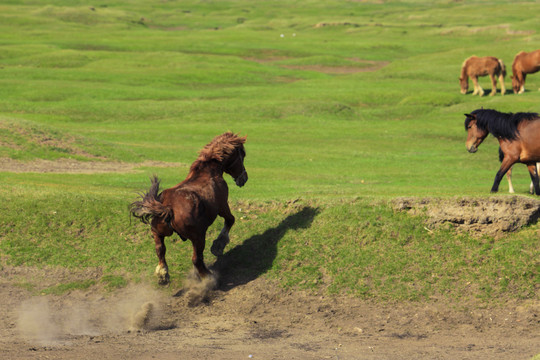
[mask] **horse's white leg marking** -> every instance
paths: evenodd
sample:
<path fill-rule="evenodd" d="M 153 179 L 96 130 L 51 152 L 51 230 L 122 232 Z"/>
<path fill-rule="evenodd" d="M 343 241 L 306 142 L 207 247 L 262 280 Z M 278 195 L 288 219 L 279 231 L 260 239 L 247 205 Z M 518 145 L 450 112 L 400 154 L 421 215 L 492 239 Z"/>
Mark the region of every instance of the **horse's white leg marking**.
<path fill-rule="evenodd" d="M 161 284 L 167 284 L 169 281 L 169 274 L 167 265 L 164 265 L 158 264 L 155 270 L 155 274 L 158 278 L 158 282 Z"/>
<path fill-rule="evenodd" d="M 524 85 L 524 83 L 520 88 L 519 92 L 517 93 L 520 94 L 524 93 L 525 90 Z"/>
<path fill-rule="evenodd" d="M 509 188 L 509 193 L 514 193 L 514 190 L 511 179 L 511 168 L 506 174 L 507 179 Z"/>
<path fill-rule="evenodd" d="M 503 74 L 499 75 L 499 82 L 501 89 L 501 95 L 504 95 L 506 91 L 506 89 L 504 83 L 504 79 L 502 75 Z"/>

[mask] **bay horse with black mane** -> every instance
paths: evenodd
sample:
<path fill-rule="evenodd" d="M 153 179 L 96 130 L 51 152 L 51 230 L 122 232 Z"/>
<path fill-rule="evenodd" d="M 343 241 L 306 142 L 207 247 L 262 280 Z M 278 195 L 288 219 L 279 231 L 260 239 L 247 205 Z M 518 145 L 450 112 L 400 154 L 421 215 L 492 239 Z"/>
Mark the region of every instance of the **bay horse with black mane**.
<path fill-rule="evenodd" d="M 540 160 L 540 116 L 536 113 L 504 113 L 493 110 L 485 109 L 478 109 L 469 114 L 465 114 L 465 128 L 468 133 L 466 144 L 467 150 L 471 153 L 475 153 L 482 142 L 490 133 L 498 139 L 502 156 L 502 162 L 500 168 L 495 177 L 491 192 L 497 192 L 500 182 L 503 177 L 511 168 L 516 163 L 523 163 L 527 165 L 533 185 L 535 194 L 540 195 L 539 177 L 536 165 Z"/>
<path fill-rule="evenodd" d="M 497 93 L 496 82 L 496 77 L 498 78 L 501 90 L 501 95 L 504 95 L 506 91 L 504 83 L 504 78 L 506 75 L 506 69 L 503 61 L 495 57 L 483 57 L 471 56 L 463 62 L 461 70 L 460 80 L 461 94 L 467 94 L 469 84 L 468 82 L 469 76 L 471 79 L 475 88 L 472 95 L 484 96 L 484 91 L 478 82 L 478 77 L 489 75 L 492 83 L 492 90 L 489 96 L 493 96 Z"/>
<path fill-rule="evenodd" d="M 538 72 L 540 69 L 540 50 L 536 50 L 529 53 L 522 51 L 517 54 L 514 59 L 512 66 L 512 82 L 513 92 L 517 94 L 522 94 L 525 90 L 524 86 L 527 74 L 532 74 Z"/>
<path fill-rule="evenodd" d="M 164 241 L 165 237 L 178 234 L 183 241 L 189 239 L 193 246 L 193 252 L 192 261 L 201 279 L 211 275 L 209 270 L 204 263 L 203 252 L 205 248 L 206 232 L 208 228 L 215 220 L 218 215 L 224 218 L 224 226 L 211 248 L 212 255 L 221 256 L 225 247 L 229 241 L 229 232 L 235 221 L 228 204 L 228 187 L 222 173 L 227 173 L 233 177 L 237 186 L 241 187 L 249 180 L 244 165 L 245 152 L 244 145 L 247 138 L 228 132 L 216 137 L 200 151 L 197 159 L 193 163 L 185 180 L 170 188 L 159 191 L 160 181 L 155 175 L 151 180 L 151 186 L 146 194 L 141 194 L 141 199 L 132 203 L 130 207 L 131 214 L 145 223 L 150 224 L 155 243 L 155 249 L 159 262 L 155 271 L 160 284 L 167 284 L 169 280 L 168 267 L 165 258 L 166 247 Z"/>

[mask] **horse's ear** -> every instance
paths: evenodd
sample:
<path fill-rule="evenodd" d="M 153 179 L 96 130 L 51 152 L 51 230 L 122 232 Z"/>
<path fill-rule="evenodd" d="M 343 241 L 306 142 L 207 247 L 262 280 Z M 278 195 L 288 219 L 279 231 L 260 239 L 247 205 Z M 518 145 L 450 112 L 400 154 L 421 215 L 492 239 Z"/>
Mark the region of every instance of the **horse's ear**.
<path fill-rule="evenodd" d="M 464 114 L 467 118 L 471 118 L 474 116 L 471 114 Z"/>

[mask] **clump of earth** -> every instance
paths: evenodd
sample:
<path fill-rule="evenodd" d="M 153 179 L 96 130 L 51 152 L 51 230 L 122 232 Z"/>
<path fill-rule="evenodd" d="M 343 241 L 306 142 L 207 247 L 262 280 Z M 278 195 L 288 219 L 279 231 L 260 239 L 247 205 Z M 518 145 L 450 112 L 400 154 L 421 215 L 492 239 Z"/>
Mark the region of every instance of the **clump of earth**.
<path fill-rule="evenodd" d="M 448 224 L 457 230 L 479 235 L 487 235 L 495 237 L 499 237 L 509 232 L 517 231 L 523 227 L 537 222 L 540 215 L 540 200 L 521 196 L 498 196 L 483 198 L 472 198 L 466 197 L 445 199 L 402 197 L 392 200 L 392 207 L 398 211 L 405 211 L 412 215 L 419 215 L 426 216 L 426 226 L 433 229 Z"/>

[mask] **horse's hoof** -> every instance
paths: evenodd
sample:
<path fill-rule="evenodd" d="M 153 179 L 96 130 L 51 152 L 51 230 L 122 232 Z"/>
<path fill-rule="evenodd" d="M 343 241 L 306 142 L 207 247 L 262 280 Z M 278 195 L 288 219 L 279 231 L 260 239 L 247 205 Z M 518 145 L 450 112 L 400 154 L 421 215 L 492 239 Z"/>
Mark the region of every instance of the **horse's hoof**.
<path fill-rule="evenodd" d="M 158 284 L 161 285 L 168 285 L 170 283 L 170 279 L 169 274 L 167 274 L 163 276 L 162 275 L 158 275 Z"/>
<path fill-rule="evenodd" d="M 214 241 L 213 245 L 211 247 L 211 252 L 214 256 L 218 257 L 223 255 L 225 245 L 224 245 L 220 242 Z"/>
<path fill-rule="evenodd" d="M 158 283 L 161 285 L 165 285 L 169 284 L 170 280 L 170 279 L 167 267 L 161 267 L 159 264 L 156 268 L 155 273 L 158 278 Z"/>

